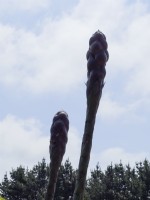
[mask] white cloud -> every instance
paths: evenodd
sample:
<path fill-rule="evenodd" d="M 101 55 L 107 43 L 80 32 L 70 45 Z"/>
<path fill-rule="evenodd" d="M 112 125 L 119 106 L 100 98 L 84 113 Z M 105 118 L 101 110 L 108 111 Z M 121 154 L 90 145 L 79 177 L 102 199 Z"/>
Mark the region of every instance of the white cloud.
<path fill-rule="evenodd" d="M 111 99 L 109 96 L 106 95 L 102 97 L 101 101 L 99 106 L 98 115 L 105 119 L 110 119 L 112 120 L 117 119 L 119 118 L 127 112 L 127 110 L 125 106 L 119 105 L 119 103 L 112 100 Z"/>
<path fill-rule="evenodd" d="M 105 94 L 104 94 L 101 99 L 98 111 L 98 116 L 103 120 L 111 120 L 109 121 L 119 120 L 122 122 L 129 123 L 138 122 L 142 123 L 145 119 L 143 115 L 142 117 L 138 112 L 138 111 L 142 106 L 143 108 L 149 104 L 149 102 L 147 99 L 143 99 L 139 100 L 139 99 L 131 101 L 121 101 L 121 102 L 117 100 L 112 98 L 111 95 Z"/>
<path fill-rule="evenodd" d="M 148 53 L 150 48 L 149 41 L 150 34 L 148 29 L 149 25 L 150 17 L 147 11 L 146 2 L 145 4 L 140 1 L 128 4 L 125 0 L 120 1 L 118 0 L 112 3 L 108 0 L 107 1 L 101 0 L 88 1 L 82 0 L 79 3 L 70 14 L 64 14 L 60 19 L 54 20 L 44 17 L 39 25 L 39 33 L 37 34 L 31 31 L 22 30 L 7 26 L 1 25 L 0 30 L 0 34 L 2 35 L 0 43 L 1 49 L 0 65 L 2 66 L 0 70 L 0 81 L 5 84 L 18 87 L 29 90 L 36 93 L 51 91 L 67 91 L 78 86 L 78 84 L 85 81 L 86 71 L 86 62 L 85 55 L 88 48 L 88 40 L 92 33 L 99 29 L 103 31 L 107 37 L 109 46 L 110 58 L 107 65 L 111 75 L 115 74 L 124 73 L 127 79 L 130 78 L 130 81 L 126 82 L 125 86 L 128 91 L 134 92 L 139 91 L 139 86 L 143 87 L 143 93 L 146 94 L 150 92 L 146 84 L 149 84 L 149 80 L 145 81 L 144 77 L 149 71 L 148 65 L 149 61 Z M 38 0 L 37 4 L 41 5 L 44 1 Z M 33 5 L 36 1 L 31 1 Z M 111 76 L 109 77 L 113 79 L 115 77 Z M 140 69 L 142 65 L 143 70 Z"/>
<path fill-rule="evenodd" d="M 46 157 L 47 159 L 48 151 L 49 136 L 44 136 L 42 135 L 41 126 L 40 122 L 34 119 L 27 119 L 25 120 L 16 118 L 15 116 L 9 115 L 4 118 L 4 119 L 0 121 L 0 155 L 1 155 L 0 159 L 1 167 L 0 178 L 4 177 L 5 172 L 17 167 L 20 165 L 22 165 L 26 167 L 28 166 L 30 168 L 44 157 Z"/>
<path fill-rule="evenodd" d="M 149 61 L 147 58 L 147 63 L 143 63 L 143 66 L 141 62 L 141 64 L 140 69 L 136 69 L 138 70 L 130 76 L 128 83 L 126 86 L 126 92 L 127 92 L 131 95 L 133 95 L 139 98 L 148 98 L 150 95 L 150 89 L 149 84 L 150 86 L 150 80 L 149 76 L 150 72 L 149 66 L 148 65 Z"/>
<path fill-rule="evenodd" d="M 120 162 L 120 161 L 125 165 L 130 164 L 130 166 L 134 167 L 136 162 L 138 162 L 142 161 L 146 158 L 149 159 L 150 157 L 150 153 L 146 152 L 139 152 L 141 151 L 134 153 L 136 152 L 129 152 L 126 150 L 122 148 L 118 147 L 114 147 L 112 148 L 106 149 L 101 152 L 102 153 L 96 154 L 92 154 L 91 158 L 92 168 L 95 168 L 96 164 L 99 162 L 101 169 L 104 170 L 108 167 L 107 166 L 111 164 L 112 162 L 113 166 L 115 164 L 119 164 Z"/>
<path fill-rule="evenodd" d="M 134 96 L 138 96 L 138 98 L 142 98 L 150 95 L 150 91 L 148 85 L 150 85 L 150 80 L 148 76 L 150 72 L 149 66 L 148 63 L 150 62 L 150 58 L 148 53 L 150 49 L 150 44 L 146 41 L 150 41 L 150 30 L 146 27 L 149 27 L 150 23 L 150 15 L 146 10 L 146 3 L 144 8 L 144 4 L 140 3 L 141 7 L 137 4 L 133 4 L 133 7 L 135 12 L 131 13 L 130 12 L 128 16 L 125 17 L 129 17 L 131 18 L 127 25 L 127 26 L 120 34 L 121 38 L 122 39 L 117 41 L 117 38 L 112 44 L 110 41 L 110 66 L 112 66 L 109 70 L 110 70 L 118 75 L 115 78 L 118 76 L 123 76 L 126 82 L 125 85 L 125 91 L 130 95 Z"/>
<path fill-rule="evenodd" d="M 15 10 L 22 10 L 33 11 L 38 9 L 45 8 L 49 3 L 49 1 L 47 0 L 0 0 L 0 4 L 1 6 L 0 8 L 1 12 L 11 12 Z"/>
<path fill-rule="evenodd" d="M 1 154 L 0 161 L 1 165 L 0 178 L 2 180 L 6 172 L 10 172 L 12 168 L 14 169 L 21 165 L 25 167 L 32 168 L 37 162 L 42 160 L 43 157 L 46 158 L 46 162 L 49 163 L 49 138 L 50 140 L 49 131 L 47 135 L 42 134 L 42 129 L 43 125 L 41 125 L 39 121 L 32 118 L 28 119 L 20 119 L 12 115 L 8 115 L 4 119 L 0 121 L 0 156 Z M 113 164 L 118 163 L 122 160 L 122 163 L 126 164 L 130 163 L 130 165 L 134 166 L 135 162 L 141 161 L 145 159 L 145 158 L 149 159 L 150 157 L 149 153 L 145 152 L 136 152 L 138 153 L 129 152 L 119 147 L 112 148 L 106 149 L 99 153 L 91 152 L 91 159 L 89 164 L 88 175 L 90 174 L 90 170 L 95 168 L 96 164 L 99 162 L 102 169 L 106 169 L 107 165 L 113 162 Z M 75 128 L 71 127 L 68 134 L 68 141 L 65 156 L 64 154 L 63 164 L 68 157 L 74 169 L 78 167 L 79 160 L 81 148 L 81 138 L 78 132 Z"/>
<path fill-rule="evenodd" d="M 0 42 L 0 49 L 1 53 L 0 58 L 0 65 L 2 66 L 0 69 L 0 81 L 4 84 L 11 86 L 15 86 L 29 90 L 36 93 L 48 91 L 55 91 L 68 90 L 73 87 L 77 85 L 82 79 L 85 73 L 82 71 L 86 70 L 86 66 L 82 66 L 82 54 L 80 55 L 81 48 L 85 48 L 82 46 L 80 47 L 80 51 L 78 51 L 79 46 L 82 42 L 82 37 L 80 38 L 73 32 L 74 30 L 69 30 L 70 26 L 64 33 L 61 21 L 59 25 L 55 24 L 54 27 L 50 24 L 39 36 L 29 31 L 19 30 L 6 26 L 1 25 L 0 30 L 1 37 Z M 65 25 L 66 27 L 73 22 L 66 19 Z M 51 30 L 52 34 L 49 34 Z M 77 40 L 80 42 L 75 42 Z"/>
<path fill-rule="evenodd" d="M 81 149 L 81 139 L 78 132 L 75 128 L 71 127 L 68 134 L 68 141 L 65 155 L 64 156 L 63 162 L 64 161 L 69 158 L 70 161 L 74 169 L 77 169 L 78 167 L 79 160 Z"/>
<path fill-rule="evenodd" d="M 12 115 L 7 115 L 4 119 L 0 121 L 0 139 L 1 137 L 0 144 L 0 162 L 1 164 L 0 179 L 2 179 L 7 170 L 8 174 L 12 168 L 14 169 L 21 165 L 25 167 L 31 168 L 40 161 L 45 157 L 48 164 L 50 162 L 49 153 L 49 139 L 50 141 L 49 129 L 47 135 L 42 134 L 42 126 L 38 120 L 32 118 L 28 119 L 20 119 Z M 80 139 L 78 134 L 76 130 L 71 127 L 68 136 L 68 141 L 66 153 L 64 157 L 64 161 L 69 158 L 73 166 L 77 167 L 79 157 L 80 145 Z"/>

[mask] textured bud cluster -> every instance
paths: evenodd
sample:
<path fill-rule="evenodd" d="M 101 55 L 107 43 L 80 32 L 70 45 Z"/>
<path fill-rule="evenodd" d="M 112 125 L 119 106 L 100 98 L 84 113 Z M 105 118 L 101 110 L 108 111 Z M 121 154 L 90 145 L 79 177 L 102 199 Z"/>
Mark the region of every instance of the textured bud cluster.
<path fill-rule="evenodd" d="M 62 159 L 63 156 L 65 152 L 66 146 L 68 139 L 69 121 L 67 113 L 63 111 L 59 111 L 61 112 L 57 112 L 53 119 L 53 120 L 50 132 L 51 132 L 50 149 L 50 155 L 51 161 L 54 157 L 54 159 Z"/>
<path fill-rule="evenodd" d="M 63 111 L 58 111 L 60 112 L 57 112 L 53 119 L 53 120 L 50 131 L 51 134 L 49 152 L 50 150 L 50 157 L 51 161 L 50 164 L 50 168 L 49 181 L 46 195 L 45 200 L 53 200 L 56 187 L 56 185 L 58 174 L 59 169 L 65 152 L 68 139 L 69 121 L 67 113 Z"/>
<path fill-rule="evenodd" d="M 105 66 L 107 61 L 108 61 L 109 57 L 108 51 L 107 50 L 108 46 L 107 44 L 105 35 L 102 32 L 98 31 L 93 34 L 94 35 L 90 38 L 89 43 L 89 49 L 86 56 L 88 63 L 87 61 L 87 66 L 88 74 L 87 72 L 88 79 L 104 79 L 104 78 L 106 74 Z"/>

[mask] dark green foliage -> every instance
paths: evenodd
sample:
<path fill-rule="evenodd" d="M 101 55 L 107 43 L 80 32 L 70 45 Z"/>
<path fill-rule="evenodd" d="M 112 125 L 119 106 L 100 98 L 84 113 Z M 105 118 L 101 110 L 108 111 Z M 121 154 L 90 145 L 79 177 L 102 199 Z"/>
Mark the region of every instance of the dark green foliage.
<path fill-rule="evenodd" d="M 137 163 L 135 168 L 131 169 L 130 165 L 124 166 L 120 163 L 113 166 L 112 165 L 108 166 L 105 172 L 102 172 L 98 164 L 96 167 L 96 169 L 91 172 L 91 178 L 86 182 L 88 182 L 86 190 L 88 192 L 89 196 L 89 200 L 98 200 L 102 199 L 109 200 L 136 200 L 138 199 L 145 200 L 150 198 L 150 163 L 146 160 L 143 162 Z"/>
<path fill-rule="evenodd" d="M 105 178 L 104 174 L 101 170 L 99 164 L 95 167 L 97 168 L 92 171 L 91 172 L 91 177 L 87 182 L 86 193 L 89 194 L 89 199 L 102 199 L 104 195 L 103 191 L 105 190 L 104 185 L 101 183 L 104 182 L 104 178 Z"/>
<path fill-rule="evenodd" d="M 17 199 L 19 200 L 23 198 L 21 197 L 26 195 L 26 189 L 25 185 L 27 181 L 26 178 L 25 173 L 25 169 L 21 166 L 16 169 L 18 170 L 12 170 L 11 174 L 10 172 L 10 178 L 11 178 L 9 181 L 7 175 L 4 176 L 4 182 L 2 183 L 1 190 L 3 191 L 2 196 L 3 196 L 8 199 L 13 200 L 13 199 Z"/>
<path fill-rule="evenodd" d="M 7 199 L 8 200 L 35 200 L 33 199 L 40 200 L 44 200 L 44 193 L 47 185 L 48 179 L 47 181 L 48 173 L 48 167 L 45 162 L 45 159 L 43 159 L 42 162 L 34 166 L 32 170 L 25 169 L 25 168 L 21 166 L 19 167 L 15 170 L 13 169 L 11 173 L 10 171 L 10 179 L 7 178 L 7 175 L 4 176 L 4 180 L 3 181 L 0 185 L 1 196 Z"/>
<path fill-rule="evenodd" d="M 73 193 L 75 185 L 75 181 L 76 173 L 73 169 L 70 162 L 68 161 L 70 160 L 66 160 L 66 161 L 60 168 L 57 181 L 55 194 L 55 198 L 53 199 L 58 200 L 64 199 L 65 200 L 71 199 L 71 198 L 73 195 Z"/>
<path fill-rule="evenodd" d="M 84 200 L 135 200 L 139 199 L 141 200 L 145 200 L 150 198 L 150 163 L 147 159 L 143 162 L 136 163 L 135 168 L 131 168 L 130 165 L 123 166 L 121 162 L 118 164 L 113 165 L 109 165 L 105 171 L 102 171 L 99 164 L 96 167 L 91 173 L 90 177 L 87 181 L 85 193 Z M 36 165 L 31 170 L 25 169 L 21 166 L 14 170 L 14 169 L 10 172 L 9 179 L 6 173 L 4 176 L 3 182 L 0 185 L 0 196 L 1 196 L 8 200 L 44 200 L 44 197 L 47 187 L 49 175 L 49 168 L 44 159 Z M 55 196 L 54 200 L 68 200 L 72 198 L 75 186 L 75 182 L 76 172 L 72 167 L 72 166 L 68 159 L 60 168 L 57 182 Z"/>
<path fill-rule="evenodd" d="M 8 200 L 44 200 L 45 198 L 45 194 L 47 190 L 47 188 L 49 177 L 49 168 L 45 161 L 45 159 L 44 158 L 40 164 L 40 162 L 36 165 L 34 166 L 32 170 L 31 170 L 26 169 L 21 166 L 19 167 L 15 170 L 13 169 L 10 173 L 10 178 L 7 177 L 7 173 L 5 176 L 4 174 L 4 179 L 2 183 L 0 185 L 0 195 Z M 68 159 L 60 168 L 58 176 L 57 186 L 55 195 L 55 199 L 58 200 L 62 200 L 62 199 L 66 200 L 72 197 L 75 185 L 75 172 L 72 167 Z"/>

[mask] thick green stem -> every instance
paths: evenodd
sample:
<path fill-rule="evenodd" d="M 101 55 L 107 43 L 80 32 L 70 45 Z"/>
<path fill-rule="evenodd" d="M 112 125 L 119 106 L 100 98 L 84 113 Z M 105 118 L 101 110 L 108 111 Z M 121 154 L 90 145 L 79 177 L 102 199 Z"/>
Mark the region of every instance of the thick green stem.
<path fill-rule="evenodd" d="M 61 160 L 58 160 L 57 158 L 51 162 L 50 165 L 50 174 L 49 181 L 48 185 L 47 192 L 45 200 L 53 200 L 54 198 L 55 191 L 56 187 L 57 180 L 59 168 L 61 164 Z"/>
<path fill-rule="evenodd" d="M 92 146 L 92 141 L 94 128 L 96 117 L 97 110 L 99 103 L 100 98 L 102 93 L 103 84 L 98 84 L 100 83 L 96 81 L 94 84 L 92 84 L 91 90 L 89 96 L 87 96 L 87 109 L 85 125 L 83 138 L 82 142 L 81 153 L 79 164 L 78 173 L 76 181 L 76 186 L 75 188 L 73 200 L 83 200 L 85 183 L 86 181 L 87 170 L 88 168 L 90 158 L 90 154 Z"/>
<path fill-rule="evenodd" d="M 90 154 L 92 146 L 92 141 L 94 128 L 96 117 L 96 115 L 99 104 L 100 99 L 102 94 L 102 90 L 104 85 L 104 78 L 106 74 L 105 66 L 109 56 L 107 49 L 107 44 L 105 35 L 99 31 L 98 31 L 90 38 L 89 43 L 89 49 L 87 53 L 87 61 L 88 59 L 87 67 L 88 71 L 87 75 L 88 77 L 86 94 L 87 96 L 87 107 L 85 125 L 83 138 L 82 142 L 81 153 L 79 163 L 78 172 L 76 180 L 76 184 L 74 193 L 73 200 L 83 200 L 84 196 L 84 190 L 86 181 L 86 177 L 90 158 Z"/>

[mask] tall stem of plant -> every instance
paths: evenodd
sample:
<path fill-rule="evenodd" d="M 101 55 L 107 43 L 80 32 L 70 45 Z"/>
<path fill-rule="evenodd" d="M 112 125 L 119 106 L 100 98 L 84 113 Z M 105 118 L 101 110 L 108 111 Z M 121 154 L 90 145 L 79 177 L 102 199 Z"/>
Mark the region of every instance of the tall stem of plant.
<path fill-rule="evenodd" d="M 92 146 L 92 141 L 95 122 L 96 118 L 96 114 L 98 109 L 100 99 L 102 94 L 102 90 L 104 85 L 104 78 L 106 74 L 105 66 L 108 59 L 109 55 L 108 55 L 106 38 L 104 34 L 99 31 L 98 31 L 90 38 L 89 43 L 89 49 L 87 53 L 87 61 L 88 59 L 87 67 L 88 71 L 87 78 L 88 76 L 86 93 L 87 99 L 87 105 L 86 116 L 84 132 L 82 143 L 81 152 L 78 170 L 75 189 L 73 197 L 73 200 L 83 200 L 84 194 L 84 190 L 86 181 L 87 171 L 89 163 L 90 158 L 90 154 Z"/>
<path fill-rule="evenodd" d="M 48 186 L 47 191 L 46 198 L 44 199 L 49 200 L 53 200 L 54 198 L 56 186 L 58 174 L 60 165 L 61 165 L 61 161 L 59 160 L 54 160 L 56 161 L 51 161 L 50 166 L 50 173 Z"/>
<path fill-rule="evenodd" d="M 68 139 L 69 122 L 67 113 L 63 111 L 59 111 L 61 112 L 56 113 L 56 115 L 54 116 L 50 132 L 51 132 L 50 148 L 49 149 L 51 162 L 50 163 L 50 171 L 49 180 L 46 197 L 45 196 L 45 200 L 53 200 L 54 198 L 56 186 L 57 179 L 60 166 L 65 152 L 66 146 Z"/>

